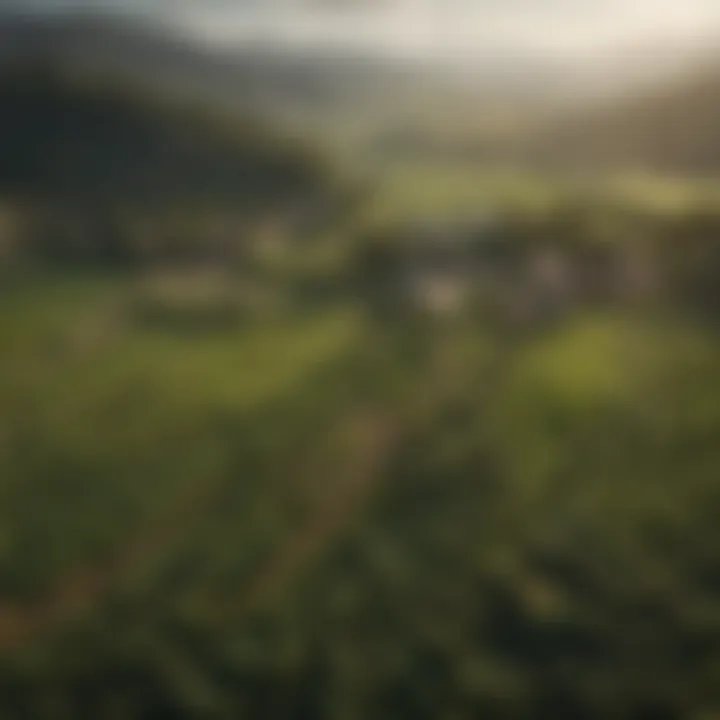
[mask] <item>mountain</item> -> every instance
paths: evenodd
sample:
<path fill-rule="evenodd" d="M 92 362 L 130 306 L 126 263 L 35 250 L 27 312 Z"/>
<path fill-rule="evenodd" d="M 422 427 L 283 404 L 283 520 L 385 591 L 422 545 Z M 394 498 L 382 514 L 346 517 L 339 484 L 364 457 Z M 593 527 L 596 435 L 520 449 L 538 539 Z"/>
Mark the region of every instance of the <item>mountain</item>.
<path fill-rule="evenodd" d="M 720 63 L 711 64 L 675 80 L 642 92 L 622 101 L 583 109 L 535 135 L 531 155 L 546 164 L 585 168 L 618 167 L 685 174 L 713 174 L 720 171 Z"/>
<path fill-rule="evenodd" d="M 0 77 L 0 199 L 23 213 L 22 226 L 33 226 L 32 254 L 65 257 L 79 249 L 79 255 L 130 259 L 142 244 L 158 247 L 212 247 L 212 236 L 237 243 L 247 236 L 247 225 L 267 217 L 279 218 L 330 211 L 342 191 L 326 161 L 308 146 L 250 121 L 219 119 L 202 107 L 171 101 L 128 85 L 73 75 L 67 70 L 6 70 Z"/>
<path fill-rule="evenodd" d="M 502 160 L 516 151 L 521 158 L 549 165 L 635 166 L 682 171 L 712 171 L 720 162 L 715 140 L 720 90 L 720 72 L 691 72 L 698 58 L 711 52 L 705 47 L 689 48 L 681 43 L 624 48 L 614 54 L 570 63 L 561 57 L 487 56 L 483 62 L 398 59 L 335 48 L 317 52 L 295 47 L 258 43 L 232 47 L 203 43 L 161 23 L 107 12 L 20 14 L 0 11 L 0 68 L 50 67 L 100 83 L 108 79 L 182 101 L 201 102 L 220 113 L 233 112 L 307 135 L 334 149 L 351 149 L 354 157 L 385 159 L 395 154 L 463 157 L 473 162 Z"/>
<path fill-rule="evenodd" d="M 218 102 L 263 116 L 283 112 L 300 114 L 362 102 L 369 97 L 399 100 L 398 93 L 406 98 L 428 82 L 431 68 L 420 68 L 416 64 L 338 50 L 320 55 L 294 48 L 249 43 L 235 48 L 200 43 L 163 24 L 105 12 L 84 12 L 35 15 L 20 15 L 0 12 L 0 65 L 19 67 L 30 65 L 55 67 L 97 76 L 115 76 L 150 89 Z"/>
<path fill-rule="evenodd" d="M 104 198 L 121 196 L 128 202 L 202 197 L 217 203 L 228 197 L 235 203 L 264 196 L 295 195 L 320 184 L 319 160 L 308 149 L 250 121 L 222 121 L 200 109 L 163 100 L 125 84 L 113 85 L 55 70 L 4 74 L 0 79 L 0 157 L 0 191 L 30 195 Z"/>
<path fill-rule="evenodd" d="M 226 46 L 203 43 L 159 22 L 106 12 L 19 14 L 0 11 L 0 66 L 43 65 L 98 76 L 114 76 L 154 90 L 207 101 L 264 117 L 282 118 L 290 127 L 308 121 L 321 123 L 323 130 L 345 124 L 373 126 L 390 122 L 401 127 L 435 123 L 439 109 L 449 118 L 474 116 L 482 126 L 485 114 L 535 115 L 537 107 L 575 101 L 583 85 L 576 67 L 569 68 L 555 59 L 529 56 L 488 57 L 481 61 L 459 64 L 451 60 L 391 57 L 334 47 L 320 52 L 301 47 L 254 43 Z"/>
<path fill-rule="evenodd" d="M 31 65 L 61 67 L 76 73 L 120 77 L 126 81 L 142 85 L 151 90 L 161 88 L 167 93 L 179 93 L 213 101 L 221 100 L 259 110 L 278 96 L 290 102 L 302 103 L 310 96 L 319 96 L 320 90 L 304 81 L 305 69 L 253 50 L 232 55 L 212 50 L 190 42 L 161 26 L 103 14 L 80 13 L 34 16 L 0 15 L 0 63 L 15 67 Z"/>

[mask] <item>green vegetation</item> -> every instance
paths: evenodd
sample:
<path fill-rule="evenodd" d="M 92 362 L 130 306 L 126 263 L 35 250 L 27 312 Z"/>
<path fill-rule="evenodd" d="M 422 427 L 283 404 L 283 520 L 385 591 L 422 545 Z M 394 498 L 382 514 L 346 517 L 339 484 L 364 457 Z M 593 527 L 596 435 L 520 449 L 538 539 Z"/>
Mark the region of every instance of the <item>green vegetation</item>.
<path fill-rule="evenodd" d="M 7 289 L 2 297 L 0 383 L 2 514 L 0 631 L 2 710 L 10 717 L 478 717 L 705 717 L 717 709 L 717 534 L 720 341 L 698 274 L 708 263 L 679 265 L 670 253 L 671 281 L 640 306 L 571 302 L 566 318 L 546 325 L 490 325 L 468 314 L 439 322 L 399 313 L 371 317 L 347 294 L 265 315 L 243 312 L 219 324 L 181 320 L 227 296 L 181 285 L 162 295 L 149 281 L 122 275 L 27 280 Z M 574 206 L 506 226 L 521 246 L 551 242 L 576 249 L 593 240 L 594 209 Z M 713 215 L 644 224 L 668 238 L 655 237 L 658 254 L 678 233 L 712 257 Z M 146 319 L 150 294 L 173 313 Z M 604 228 L 623 228 L 623 209 Z"/>
<path fill-rule="evenodd" d="M 174 262 L 241 261 L 245 245 L 271 219 L 298 232 L 306 232 L 334 212 L 348 189 L 340 187 L 323 158 L 304 146 L 252 122 L 231 122 L 207 110 L 149 94 L 70 73 L 35 70 L 0 74 L 0 156 L 0 192 L 15 229 L 14 251 L 20 261 L 78 264 L 142 265 Z"/>
<path fill-rule="evenodd" d="M 587 182 L 453 166 L 383 168 L 363 198 L 351 198 L 311 152 L 247 127 L 221 128 L 206 116 L 95 85 L 34 76 L 33 82 L 4 81 L 0 227 L 0 715 L 15 720 L 202 718 L 362 719 L 599 718 L 706 720 L 720 713 L 720 291 L 720 208 L 715 184 L 643 177 Z M 465 255 L 420 250 L 418 227 L 435 213 L 450 218 L 440 241 L 469 213 L 481 217 L 462 239 Z M 472 286 L 455 313 L 433 314 L 408 288 L 416 276 Z M 55 118 L 52 133 L 39 130 L 38 116 Z"/>

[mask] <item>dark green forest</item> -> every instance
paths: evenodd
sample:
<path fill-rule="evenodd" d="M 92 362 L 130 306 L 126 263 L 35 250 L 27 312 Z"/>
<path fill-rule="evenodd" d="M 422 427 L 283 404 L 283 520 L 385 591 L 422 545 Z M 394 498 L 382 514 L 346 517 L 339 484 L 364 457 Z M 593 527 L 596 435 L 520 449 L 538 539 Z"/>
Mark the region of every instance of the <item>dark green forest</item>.
<path fill-rule="evenodd" d="M 0 79 L 0 158 L 0 190 L 27 233 L 18 241 L 17 254 L 33 262 L 103 263 L 116 267 L 170 261 L 183 255 L 231 254 L 261 224 L 278 215 L 300 227 L 314 224 L 321 206 L 329 212 L 332 204 L 341 202 L 340 189 L 325 159 L 306 145 L 265 128 L 257 120 L 235 121 L 207 108 L 114 82 L 41 67 L 23 72 L 7 71 Z"/>

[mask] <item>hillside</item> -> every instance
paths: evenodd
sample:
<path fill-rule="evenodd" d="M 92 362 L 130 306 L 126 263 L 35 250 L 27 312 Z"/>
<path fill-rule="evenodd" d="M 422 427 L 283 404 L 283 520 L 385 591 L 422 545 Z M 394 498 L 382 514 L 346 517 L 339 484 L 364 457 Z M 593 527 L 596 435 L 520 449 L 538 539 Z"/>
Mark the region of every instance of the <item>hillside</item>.
<path fill-rule="evenodd" d="M 210 228 L 224 222 L 225 236 L 239 236 L 238 228 L 255 218 L 328 206 L 336 190 L 326 163 L 308 148 L 252 123 L 218 119 L 201 107 L 182 105 L 143 93 L 128 85 L 116 85 L 75 77 L 66 73 L 14 72 L 0 76 L 0 157 L 0 198 L 21 211 L 34 239 L 21 241 L 34 247 L 50 245 L 62 255 L 61 247 L 89 247 L 94 253 L 106 243 L 124 248 L 122 255 L 138 244 L 138 228 L 144 228 L 152 244 L 203 244 L 211 234 Z"/>
<path fill-rule="evenodd" d="M 51 66 L 102 77 L 113 76 L 155 90 L 159 85 L 166 91 L 207 100 L 223 100 L 228 104 L 239 104 L 246 109 L 253 107 L 258 110 L 280 94 L 286 101 L 300 104 L 305 94 L 316 96 L 320 94 L 318 89 L 309 87 L 302 79 L 303 70 L 254 50 L 249 50 L 243 55 L 231 56 L 190 43 L 184 38 L 161 26 L 101 13 L 78 12 L 60 15 L 22 16 L 0 13 L 0 61 L 4 66 L 16 68 L 30 65 Z"/>
<path fill-rule="evenodd" d="M 375 147 L 381 157 L 389 153 L 436 154 L 461 145 L 460 154 L 466 154 L 469 146 L 481 145 L 480 155 L 487 155 L 487 147 L 505 139 L 508 125 L 532 126 L 559 106 L 575 105 L 587 83 L 584 70 L 566 67 L 545 57 L 511 56 L 465 64 L 442 58 L 404 58 L 337 46 L 315 51 L 311 48 L 261 41 L 215 46 L 176 28 L 131 15 L 84 11 L 27 16 L 0 11 L 0 67 L 23 68 L 30 66 L 52 67 L 97 78 L 111 77 L 149 90 L 213 104 L 226 110 L 238 111 L 321 138 L 322 143 L 353 141 L 362 154 Z"/>
<path fill-rule="evenodd" d="M 717 131 L 720 126 L 720 67 L 710 67 L 659 88 L 648 90 L 624 102 L 586 110 L 563 121 L 535 136 L 533 156 L 550 165 L 589 167 L 617 167 L 683 174 L 711 174 L 720 170 L 720 142 Z"/>
<path fill-rule="evenodd" d="M 121 195 L 127 201 L 211 197 L 214 203 L 229 197 L 235 202 L 272 196 L 292 195 L 320 180 L 312 154 L 251 123 L 224 123 L 203 115 L 202 110 L 184 108 L 137 92 L 130 88 L 86 81 L 62 74 L 32 73 L 0 77 L 0 152 L 4 160 L 0 173 L 0 187 L 3 191 L 102 197 Z"/>
<path fill-rule="evenodd" d="M 18 68 L 32 65 L 49 66 L 99 77 L 114 77 L 155 90 L 160 87 L 167 93 L 209 101 L 264 117 L 287 114 L 286 120 L 297 120 L 351 105 L 356 107 L 369 97 L 391 99 L 398 105 L 427 85 L 429 69 L 406 63 L 339 50 L 318 56 L 309 52 L 282 46 L 249 43 L 236 47 L 206 45 L 174 28 L 146 20 L 100 12 L 80 12 L 28 17 L 2 13 L 0 8 L 0 65 Z"/>

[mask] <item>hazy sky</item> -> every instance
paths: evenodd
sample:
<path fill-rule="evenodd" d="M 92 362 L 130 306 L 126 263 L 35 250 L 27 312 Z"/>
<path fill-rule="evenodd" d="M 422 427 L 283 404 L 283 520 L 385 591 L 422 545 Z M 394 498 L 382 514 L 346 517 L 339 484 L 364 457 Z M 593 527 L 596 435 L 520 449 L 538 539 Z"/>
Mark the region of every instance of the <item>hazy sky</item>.
<path fill-rule="evenodd" d="M 237 42 L 249 39 L 316 46 L 339 46 L 409 54 L 443 54 L 474 55 L 506 53 L 544 53 L 566 57 L 570 54 L 581 56 L 639 43 L 687 42 L 704 39 L 720 30 L 720 0 L 154 0 L 23 0 L 24 8 L 31 2 L 41 7 L 106 7 L 158 12 L 209 39 L 226 42 Z M 0 7 L 20 3 L 15 0 L 0 0 Z"/>

